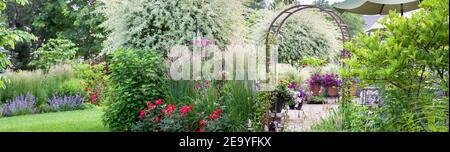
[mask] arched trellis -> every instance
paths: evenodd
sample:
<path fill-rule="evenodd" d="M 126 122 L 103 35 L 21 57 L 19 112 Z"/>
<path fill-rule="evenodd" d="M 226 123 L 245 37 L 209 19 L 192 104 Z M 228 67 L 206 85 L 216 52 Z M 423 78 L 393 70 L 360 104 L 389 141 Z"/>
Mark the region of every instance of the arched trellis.
<path fill-rule="evenodd" d="M 297 5 L 292 7 L 288 8 L 280 13 L 272 22 L 266 34 L 266 39 L 265 43 L 266 47 L 266 78 L 271 79 L 269 78 L 270 68 L 270 55 L 273 44 L 271 44 L 271 40 L 277 39 L 281 29 L 284 24 L 286 20 L 294 14 L 307 9 L 318 9 L 322 12 L 330 16 L 338 26 L 340 31 L 342 35 L 341 40 L 342 38 L 342 44 L 345 44 L 346 42 L 351 40 L 351 36 L 347 25 L 341 17 L 334 11 L 330 9 L 326 9 L 315 5 Z M 269 99 L 266 99 L 265 107 L 266 113 L 266 118 L 265 123 L 266 127 L 270 127 L 270 121 L 269 104 Z M 350 57 L 349 53 L 342 49 L 341 54 L 341 58 Z M 346 87 L 341 87 L 341 94 L 344 94 L 344 88 Z M 341 62 L 341 67 L 344 64 Z M 276 65 L 275 68 L 275 74 L 276 72 Z M 343 98 L 342 101 L 346 101 Z M 341 97 L 344 98 L 344 96 Z M 341 103 L 344 104 L 344 102 Z"/>

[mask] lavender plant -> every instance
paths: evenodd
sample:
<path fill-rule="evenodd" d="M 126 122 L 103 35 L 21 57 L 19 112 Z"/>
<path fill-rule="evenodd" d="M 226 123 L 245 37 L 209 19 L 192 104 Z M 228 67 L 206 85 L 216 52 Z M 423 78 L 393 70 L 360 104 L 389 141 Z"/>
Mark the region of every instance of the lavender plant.
<path fill-rule="evenodd" d="M 16 99 L 9 100 L 2 106 L 0 108 L 2 112 L 2 115 L 6 116 L 10 116 L 19 115 L 36 113 L 37 112 L 36 103 L 36 97 L 35 97 L 30 93 L 25 94 L 27 95 L 22 95 L 15 98 Z"/>
<path fill-rule="evenodd" d="M 83 97 L 78 95 L 74 96 L 65 96 L 67 95 L 61 96 L 54 94 L 51 99 L 48 100 L 49 110 L 52 111 L 56 112 L 63 111 L 68 111 L 81 109 L 83 104 Z"/>

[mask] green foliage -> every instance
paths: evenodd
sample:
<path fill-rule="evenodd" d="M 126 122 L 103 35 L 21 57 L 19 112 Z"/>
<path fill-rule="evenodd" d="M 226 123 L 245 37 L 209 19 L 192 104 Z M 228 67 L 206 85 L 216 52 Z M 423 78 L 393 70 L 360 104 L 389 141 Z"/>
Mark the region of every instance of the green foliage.
<path fill-rule="evenodd" d="M 279 55 L 278 56 L 278 60 L 283 63 L 288 63 L 294 65 L 299 66 L 299 61 L 306 57 L 313 57 L 321 59 L 328 59 L 328 52 L 330 48 L 328 42 L 324 37 L 324 36 L 319 33 L 314 32 L 312 28 L 308 26 L 303 25 L 299 25 L 298 22 L 292 21 L 288 21 L 285 26 L 280 32 L 281 38 L 282 40 L 279 45 L 278 50 Z"/>
<path fill-rule="evenodd" d="M 54 65 L 63 63 L 67 63 L 71 60 L 75 58 L 76 53 L 78 49 L 70 40 L 58 39 L 50 39 L 49 41 L 36 51 L 34 52 L 33 53 L 34 60 L 30 63 L 30 65 L 40 69 L 42 69 L 46 72 Z"/>
<path fill-rule="evenodd" d="M 20 69 L 25 70 L 30 69 L 29 63 L 32 59 L 31 53 L 35 51 L 50 39 L 67 39 L 72 41 L 79 49 L 77 55 L 87 58 L 96 53 L 100 52 L 102 49 L 101 44 L 104 38 L 102 35 L 104 33 L 103 29 L 97 26 L 103 21 L 103 16 L 96 12 L 95 8 L 100 7 L 103 3 L 98 0 L 72 0 L 68 1 L 64 0 L 29 0 L 29 4 L 25 5 L 18 4 L 11 1 L 7 2 L 7 8 L 2 15 L 9 24 L 9 28 L 25 31 L 31 33 L 39 39 L 30 43 L 17 43 L 15 48 L 10 50 L 11 52 L 11 59 L 14 69 Z"/>
<path fill-rule="evenodd" d="M 366 131 L 448 131 L 449 120 L 448 113 L 449 109 L 448 94 L 448 62 L 447 58 L 449 54 L 448 27 L 448 1 L 425 0 L 420 5 L 422 9 L 414 13 L 411 18 L 407 19 L 393 12 L 389 16 L 390 22 L 385 19 L 382 24 L 386 27 L 386 31 L 378 31 L 373 36 L 361 35 L 352 42 L 346 45 L 346 49 L 352 53 L 352 58 L 345 61 L 348 67 L 340 70 L 345 79 L 352 76 L 361 78 L 363 84 L 381 86 L 383 103 L 381 108 L 368 110 L 364 107 L 350 106 L 343 107 L 342 130 Z"/>
<path fill-rule="evenodd" d="M 104 105 L 109 105 L 109 103 L 104 103 L 104 101 L 108 101 L 108 97 L 109 98 L 113 96 L 113 94 L 111 94 L 109 86 L 111 85 L 110 82 L 110 78 L 106 73 L 106 63 L 101 63 L 93 65 L 82 63 L 74 65 L 75 71 L 76 71 L 76 75 L 83 80 L 81 84 L 85 94 L 86 94 L 85 101 L 88 101 L 93 104 L 102 103 L 106 104 Z"/>
<path fill-rule="evenodd" d="M 317 96 L 310 96 L 308 99 L 308 103 L 311 104 L 325 104 L 327 103 L 327 99 L 323 96 L 325 95 L 321 95 Z"/>
<path fill-rule="evenodd" d="M 137 121 L 137 117 L 141 109 L 145 108 L 145 102 L 149 100 L 166 99 L 168 94 L 167 79 L 160 55 L 157 51 L 126 49 L 119 49 L 112 54 L 112 58 L 110 61 L 110 67 L 112 86 L 113 87 L 112 92 L 116 96 L 110 100 L 112 100 L 112 105 L 107 109 L 103 118 L 104 123 L 113 131 L 130 131 L 133 123 Z"/>
<path fill-rule="evenodd" d="M 129 1 L 107 1 L 105 7 L 101 9 L 107 19 L 102 25 L 110 32 L 104 44 L 107 50 L 114 50 L 120 46 L 128 47 L 150 49 L 155 49 L 162 52 L 164 56 L 171 46 L 179 45 L 183 45 L 192 41 L 195 35 L 199 36 L 197 32 L 201 32 L 204 37 L 211 40 L 219 46 L 223 46 L 228 43 L 231 31 L 229 25 L 231 24 L 227 13 L 232 13 L 226 6 L 230 3 L 223 0 L 188 0 L 190 1 L 180 0 L 167 1 L 159 0 L 133 0 Z"/>
<path fill-rule="evenodd" d="M 364 31 L 365 22 L 363 18 L 362 19 L 362 15 L 350 13 L 348 12 L 346 12 L 342 14 L 341 17 L 347 25 L 351 36 L 354 37 L 358 35 L 363 33 Z"/>
<path fill-rule="evenodd" d="M 311 57 L 304 57 L 300 62 L 300 64 L 311 66 L 317 67 L 320 66 L 324 66 L 328 63 L 324 60 L 323 60 Z"/>
<path fill-rule="evenodd" d="M 5 51 L 6 48 L 14 48 L 15 46 L 15 42 L 26 42 L 37 39 L 33 35 L 23 31 L 17 30 L 12 30 L 8 28 L 4 25 L 6 24 L 1 21 L 0 22 L 0 73 L 4 71 L 11 63 L 8 58 Z M 4 9 L 6 9 L 6 5 L 7 6 L 5 1 L 0 1 L 0 13 L 3 13 Z M 5 87 L 4 80 L 4 79 L 1 75 L 0 78 L 0 89 Z M 27 0 L 18 0 L 14 2 L 23 5 L 27 3 Z"/>
<path fill-rule="evenodd" d="M 60 94 L 68 95 L 72 96 L 77 95 L 84 95 L 83 89 L 84 89 L 82 85 L 80 84 L 84 81 L 82 79 L 78 79 L 74 78 L 76 79 L 71 79 L 62 83 L 57 93 Z"/>

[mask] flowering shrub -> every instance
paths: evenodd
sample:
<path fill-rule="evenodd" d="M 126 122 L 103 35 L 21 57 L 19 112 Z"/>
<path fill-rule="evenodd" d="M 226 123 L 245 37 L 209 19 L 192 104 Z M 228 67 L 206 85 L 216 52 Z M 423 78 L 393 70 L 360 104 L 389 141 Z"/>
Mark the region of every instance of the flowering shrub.
<path fill-rule="evenodd" d="M 81 109 L 83 104 L 83 97 L 79 96 L 80 95 L 72 96 L 61 96 L 53 95 L 53 97 L 52 98 L 48 100 L 49 110 L 57 112 L 58 111 L 69 111 L 74 110 Z"/>
<path fill-rule="evenodd" d="M 79 64 L 75 66 L 75 68 L 78 74 L 84 81 L 80 83 L 84 89 L 84 92 L 87 96 L 87 101 L 92 104 L 98 104 L 100 100 L 104 99 L 100 97 L 107 91 L 108 82 L 108 78 L 105 74 L 105 70 L 106 64 L 103 62 L 95 65 L 85 64 Z"/>
<path fill-rule="evenodd" d="M 6 104 L 3 105 L 0 109 L 2 109 L 4 117 L 5 116 L 11 116 L 18 115 L 29 114 L 37 112 L 36 103 L 36 96 L 35 98 L 32 94 L 28 93 L 29 94 L 19 96 L 12 100 L 8 100 Z"/>
<path fill-rule="evenodd" d="M 140 119 L 136 115 L 143 109 L 148 106 L 144 102 L 149 100 L 166 99 L 168 95 L 168 89 L 166 73 L 161 55 L 154 50 L 119 49 L 112 53 L 113 56 L 111 60 L 109 68 L 111 73 L 111 93 L 110 100 L 112 101 L 111 105 L 107 108 L 103 117 L 104 124 L 113 131 L 129 131 L 133 129 L 133 124 Z M 97 96 L 91 96 L 93 100 Z"/>
<path fill-rule="evenodd" d="M 221 113 L 224 111 L 220 109 L 215 110 L 212 114 L 208 115 L 204 115 L 204 112 L 199 113 L 195 113 L 193 105 L 185 105 L 178 109 L 178 107 L 174 105 L 170 104 L 163 104 L 163 100 L 159 99 L 154 102 L 150 101 L 147 102 L 147 107 L 141 110 L 137 116 L 139 120 L 133 125 L 132 131 L 143 132 L 193 132 L 195 131 L 200 132 L 211 131 L 215 132 L 219 131 L 223 131 L 225 122 L 221 115 Z M 192 122 L 199 122 L 198 124 Z"/>

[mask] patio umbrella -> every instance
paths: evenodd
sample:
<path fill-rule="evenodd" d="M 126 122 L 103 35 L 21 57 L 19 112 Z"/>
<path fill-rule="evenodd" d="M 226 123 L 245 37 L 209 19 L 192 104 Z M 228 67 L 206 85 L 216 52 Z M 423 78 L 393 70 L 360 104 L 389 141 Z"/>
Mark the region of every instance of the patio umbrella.
<path fill-rule="evenodd" d="M 374 32 L 380 29 L 385 29 L 385 27 L 381 24 L 381 20 L 384 18 L 382 17 L 380 18 L 371 26 L 365 30 L 366 33 L 370 32 Z M 417 11 L 411 11 L 404 14 L 405 19 L 406 18 L 411 18 L 413 13 Z M 390 21 L 388 17 L 387 20 L 388 23 Z"/>
<path fill-rule="evenodd" d="M 350 12 L 358 14 L 373 15 L 379 14 L 384 15 L 388 14 L 390 10 L 396 10 L 401 12 L 401 13 L 403 17 L 403 12 L 406 12 L 414 10 L 419 8 L 418 6 L 420 2 L 420 0 L 346 0 L 346 1 L 339 3 L 335 4 L 334 6 L 337 10 L 338 11 L 342 13 L 345 12 Z"/>

